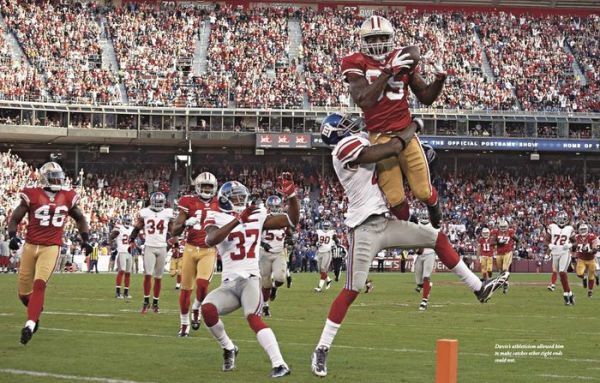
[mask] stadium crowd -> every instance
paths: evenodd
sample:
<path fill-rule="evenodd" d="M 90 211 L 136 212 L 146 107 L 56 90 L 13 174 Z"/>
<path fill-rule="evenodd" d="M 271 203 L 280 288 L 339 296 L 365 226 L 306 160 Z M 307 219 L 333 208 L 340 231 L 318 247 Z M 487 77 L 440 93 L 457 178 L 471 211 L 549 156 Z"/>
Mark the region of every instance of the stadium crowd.
<path fill-rule="evenodd" d="M 358 50 L 357 31 L 363 19 L 354 8 L 318 11 L 310 9 L 264 8 L 247 9 L 230 5 L 217 5 L 213 9 L 167 4 L 132 4 L 117 8 L 97 6 L 93 3 L 51 1 L 42 3 L 0 0 L 0 8 L 7 30 L 14 34 L 25 56 L 19 63 L 5 39 L 0 39 L 1 66 L 12 69 L 0 75 L 0 96 L 7 99 L 52 101 L 67 103 L 121 103 L 120 82 L 125 85 L 128 102 L 135 105 L 207 107 L 298 108 L 303 106 L 305 97 L 312 106 L 340 107 L 349 105 L 347 87 L 342 81 L 339 68 L 343 56 Z M 544 111 L 599 111 L 599 16 L 521 15 L 499 11 L 463 13 L 459 11 L 388 11 L 383 13 L 395 26 L 398 45 L 419 45 L 423 57 L 421 71 L 426 78 L 431 74 L 431 63 L 442 61 L 451 75 L 441 96 L 433 108 Z M 206 70 L 202 75 L 193 75 L 194 59 L 201 32 L 210 26 Z M 115 48 L 118 68 L 102 68 L 101 38 L 104 32 Z M 290 20 L 299 21 L 301 37 L 297 58 L 290 59 Z M 486 70 L 486 62 L 491 66 L 491 75 Z M 414 98 L 411 105 L 419 106 Z"/>

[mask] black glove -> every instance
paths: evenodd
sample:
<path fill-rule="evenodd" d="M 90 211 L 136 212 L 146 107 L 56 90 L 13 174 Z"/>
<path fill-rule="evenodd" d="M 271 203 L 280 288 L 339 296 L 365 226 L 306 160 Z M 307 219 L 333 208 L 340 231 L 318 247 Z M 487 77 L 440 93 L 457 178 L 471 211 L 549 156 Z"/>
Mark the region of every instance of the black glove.
<path fill-rule="evenodd" d="M 426 157 L 428 164 L 432 164 L 437 158 L 437 154 L 432 146 L 427 143 L 422 143 L 421 145 Z"/>
<path fill-rule="evenodd" d="M 261 241 L 261 246 L 264 250 L 268 252 L 269 251 L 270 251 L 272 247 L 268 243 Z"/>
<path fill-rule="evenodd" d="M 16 232 L 9 232 L 9 239 L 10 237 L 9 248 L 11 250 L 15 250 L 15 251 L 19 249 L 22 241 L 17 237 Z"/>

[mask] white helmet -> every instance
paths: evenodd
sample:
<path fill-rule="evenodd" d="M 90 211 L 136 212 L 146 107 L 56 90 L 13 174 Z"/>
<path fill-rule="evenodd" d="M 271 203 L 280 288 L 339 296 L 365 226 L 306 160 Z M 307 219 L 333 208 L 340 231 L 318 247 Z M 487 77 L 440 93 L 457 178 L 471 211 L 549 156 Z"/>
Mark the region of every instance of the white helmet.
<path fill-rule="evenodd" d="M 40 182 L 42 187 L 48 189 L 52 191 L 57 192 L 62 189 L 65 182 L 65 175 L 61 167 L 58 163 L 54 162 L 48 162 L 42 166 L 39 170 Z"/>
<path fill-rule="evenodd" d="M 579 234 L 584 237 L 588 235 L 589 231 L 589 228 L 587 224 L 583 223 L 582 222 L 579 226 L 578 231 Z"/>
<path fill-rule="evenodd" d="M 195 178 L 193 183 L 195 188 L 196 193 L 203 199 L 208 200 L 212 198 L 216 195 L 218 188 L 217 179 L 212 173 L 208 172 L 203 172 Z M 211 189 L 209 192 L 201 190 L 203 185 L 210 185 Z"/>
<path fill-rule="evenodd" d="M 429 214 L 427 210 L 422 209 L 422 210 L 419 211 L 417 217 L 418 218 L 418 222 L 422 225 L 428 225 L 430 222 Z"/>
<path fill-rule="evenodd" d="M 499 224 L 499 228 L 501 232 L 506 232 L 508 229 L 508 223 L 507 221 L 503 219 L 504 220 L 500 220 Z"/>
<path fill-rule="evenodd" d="M 394 44 L 394 29 L 390 21 L 380 16 L 371 16 L 364 21 L 359 31 L 360 41 L 360 49 L 362 53 L 379 61 L 385 59 L 388 54 L 393 50 Z M 383 35 L 388 37 L 386 42 L 376 42 L 370 43 L 365 39 L 372 36 L 381 36 Z"/>
<path fill-rule="evenodd" d="M 481 232 L 483 238 L 486 239 L 490 237 L 490 230 L 487 228 L 483 228 Z"/>

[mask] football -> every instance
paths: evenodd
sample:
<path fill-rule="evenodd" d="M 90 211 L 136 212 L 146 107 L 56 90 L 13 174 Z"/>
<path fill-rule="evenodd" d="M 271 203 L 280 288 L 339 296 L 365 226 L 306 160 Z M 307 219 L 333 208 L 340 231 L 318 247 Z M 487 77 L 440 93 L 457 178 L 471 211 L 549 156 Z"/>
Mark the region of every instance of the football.
<path fill-rule="evenodd" d="M 413 45 L 414 46 L 410 46 L 404 47 L 401 51 L 401 55 L 406 54 L 404 53 L 409 53 L 412 60 L 413 60 L 413 64 L 411 66 L 410 70 L 404 70 L 400 72 L 402 73 L 406 73 L 414 71 L 418 64 L 420 60 L 420 51 L 418 47 Z"/>

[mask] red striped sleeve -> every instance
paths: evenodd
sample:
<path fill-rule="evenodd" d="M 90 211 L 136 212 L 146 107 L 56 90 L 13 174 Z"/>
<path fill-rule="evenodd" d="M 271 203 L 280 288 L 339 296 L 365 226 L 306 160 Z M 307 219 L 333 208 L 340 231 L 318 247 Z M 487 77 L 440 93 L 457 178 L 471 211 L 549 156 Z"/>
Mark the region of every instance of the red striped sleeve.
<path fill-rule="evenodd" d="M 352 139 L 343 144 L 338 151 L 337 156 L 338 160 L 342 162 L 352 153 L 359 147 L 361 146 L 361 143 L 359 139 Z"/>

